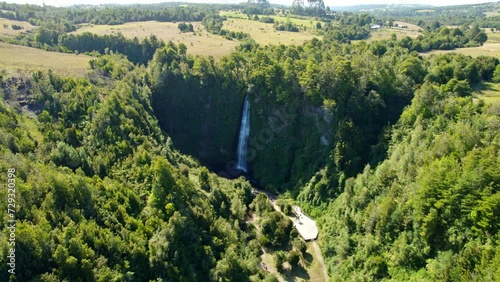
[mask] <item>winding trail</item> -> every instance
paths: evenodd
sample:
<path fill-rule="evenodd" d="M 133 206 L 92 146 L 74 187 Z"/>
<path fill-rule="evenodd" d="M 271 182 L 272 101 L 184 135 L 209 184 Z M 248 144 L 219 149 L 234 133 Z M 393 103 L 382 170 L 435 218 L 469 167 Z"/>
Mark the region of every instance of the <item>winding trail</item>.
<path fill-rule="evenodd" d="M 329 281 L 329 279 L 326 266 L 319 247 L 316 240 L 315 239 L 312 243 L 313 248 L 316 256 L 318 259 L 318 260 L 322 267 L 323 277 L 324 275 L 324 281 L 327 282 Z"/>

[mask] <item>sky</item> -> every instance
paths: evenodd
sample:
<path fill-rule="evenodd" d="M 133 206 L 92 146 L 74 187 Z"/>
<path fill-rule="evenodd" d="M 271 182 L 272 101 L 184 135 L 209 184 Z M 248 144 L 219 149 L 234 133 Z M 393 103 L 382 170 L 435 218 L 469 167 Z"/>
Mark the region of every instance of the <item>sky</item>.
<path fill-rule="evenodd" d="M 437 6 L 471 4 L 492 2 L 494 1 L 482 0 L 406 0 L 348 0 L 350 1 L 343 0 L 339 1 L 333 0 L 324 0 L 326 6 L 348 6 L 364 4 L 427 4 Z M 83 0 L 2 0 L 10 3 L 27 4 L 33 4 L 42 5 L 44 2 L 46 5 L 57 6 L 68 6 L 78 4 L 90 4 L 94 5 L 115 3 L 124 4 L 130 4 L 139 3 L 143 4 L 152 3 L 171 2 L 173 1 L 159 0 Z M 246 0 L 176 0 L 176 2 L 207 3 L 235 3 L 246 2 Z M 293 0 L 270 0 L 271 3 L 276 4 L 292 4 Z"/>

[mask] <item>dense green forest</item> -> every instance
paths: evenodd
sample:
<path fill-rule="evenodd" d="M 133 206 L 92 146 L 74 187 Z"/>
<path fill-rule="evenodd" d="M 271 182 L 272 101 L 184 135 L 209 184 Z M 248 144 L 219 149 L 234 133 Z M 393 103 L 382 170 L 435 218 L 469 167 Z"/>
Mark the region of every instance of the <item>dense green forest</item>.
<path fill-rule="evenodd" d="M 489 39 L 480 27 L 483 16 L 476 16 L 477 21 L 451 29 L 434 16 L 419 23 L 423 30 L 421 36 L 365 41 L 370 25 L 385 22 L 381 14 L 333 13 L 324 8 L 323 1 L 313 1 L 308 9 L 299 10 L 303 2 L 297 0 L 287 12 L 302 15 L 314 14 L 321 22 L 317 29 L 323 39 L 313 39 L 301 45 L 259 45 L 247 35 L 224 31 L 224 19 L 216 13 L 227 6 L 196 5 L 184 7 L 166 4 L 84 8 L 58 8 L 0 3 L 1 16 L 27 20 L 39 26 L 32 33 L 24 33 L 10 42 L 56 51 L 93 54 L 85 77 L 63 77 L 49 70 L 17 75 L 0 70 L 0 185 L 15 177 L 15 236 L 16 276 L 9 274 L 9 214 L 4 213 L 0 226 L 0 281 L 277 281 L 277 277 L 261 268 L 261 255 L 267 250 L 276 250 L 276 270 L 284 273 L 283 262 L 297 268 L 307 265 L 306 246 L 289 219 L 290 203 L 297 203 L 318 222 L 321 252 L 331 281 L 498 281 L 500 265 L 500 104 L 476 99 L 472 92 L 486 82 L 500 82 L 500 65 L 497 57 L 481 56 L 474 57 L 451 53 L 423 57 L 417 52 L 479 46 Z M 127 38 L 122 35 L 68 34 L 80 23 L 95 22 L 98 18 L 110 24 L 153 19 L 167 21 L 200 21 L 210 32 L 242 40 L 234 52 L 217 61 L 211 57 L 187 55 L 185 43 L 163 42 L 152 35 L 141 40 Z M 244 98 L 250 101 L 249 171 L 244 175 L 234 167 Z M 266 1 L 251 1 L 240 8 L 249 15 L 277 13 Z M 279 196 L 282 213 L 276 211 L 266 193 L 257 193 L 254 187 Z M 1 188 L 0 209 L 8 211 L 9 190 Z M 449 16 L 461 18 L 450 9 Z"/>

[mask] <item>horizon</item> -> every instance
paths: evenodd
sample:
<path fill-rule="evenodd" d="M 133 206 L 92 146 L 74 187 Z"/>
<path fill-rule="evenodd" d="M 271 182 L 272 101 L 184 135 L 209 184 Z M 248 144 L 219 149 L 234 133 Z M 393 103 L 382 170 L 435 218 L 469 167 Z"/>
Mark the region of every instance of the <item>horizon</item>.
<path fill-rule="evenodd" d="M 132 0 L 105 0 L 101 1 L 91 0 L 80 0 L 76 1 L 64 0 L 13 0 L 9 1 L 5 1 L 6 3 L 42 5 L 61 7 L 67 7 L 77 5 L 92 5 L 96 6 L 105 5 L 123 5 L 146 4 L 152 4 L 176 2 L 203 4 L 236 4 L 246 2 L 243 0 L 196 0 L 192 1 L 186 0 L 167 1 L 157 0 L 148 0 L 144 1 Z M 474 4 L 495 3 L 495 1 L 475 0 L 444 0 L 440 1 L 439 5 L 435 5 L 435 1 L 429 0 L 364 0 L 353 0 L 344 5 L 345 2 L 340 3 L 330 0 L 324 0 L 325 6 L 334 7 L 349 7 L 363 5 L 427 5 L 437 7 L 447 6 L 468 5 Z M 292 6 L 293 0 L 270 0 L 271 4 Z"/>

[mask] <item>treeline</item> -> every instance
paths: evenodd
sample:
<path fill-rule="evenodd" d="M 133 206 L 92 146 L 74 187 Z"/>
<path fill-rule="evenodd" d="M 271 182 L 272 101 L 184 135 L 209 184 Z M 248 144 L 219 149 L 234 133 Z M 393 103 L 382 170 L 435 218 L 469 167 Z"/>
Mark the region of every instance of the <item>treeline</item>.
<path fill-rule="evenodd" d="M 229 40 L 231 40 L 235 39 L 241 41 L 247 39 L 251 39 L 251 38 L 250 34 L 244 32 L 238 31 L 240 32 L 231 31 L 223 29 L 222 28 L 219 32 L 219 34 Z"/>
<path fill-rule="evenodd" d="M 22 21 L 28 21 L 34 25 L 38 25 L 51 22 L 61 24 L 67 23 L 76 24 L 86 23 L 95 24 L 109 24 L 114 25 L 128 22 L 147 21 L 153 20 L 163 22 L 196 21 L 201 21 L 208 14 L 212 14 L 226 6 L 220 5 L 204 5 L 200 4 L 185 6 L 179 6 L 178 3 L 170 3 L 143 5 L 113 6 L 75 6 L 62 8 L 45 6 L 10 4 L 3 2 L 0 5 L 0 17 Z"/>
<path fill-rule="evenodd" d="M 22 35 L 12 41 L 15 43 L 45 49 L 43 50 L 52 51 L 76 53 L 94 53 L 103 54 L 111 52 L 118 53 L 125 55 L 128 60 L 136 64 L 142 64 L 146 65 L 152 58 L 157 48 L 165 47 L 165 42 L 152 35 L 141 40 L 136 37 L 130 39 L 125 37 L 121 34 L 98 35 L 88 32 L 77 34 L 68 33 L 64 26 L 56 25 L 45 25 L 36 29 L 34 34 L 30 33 Z"/>
<path fill-rule="evenodd" d="M 64 50 L 77 51 L 81 53 L 88 52 L 97 52 L 101 54 L 109 53 L 109 51 L 116 53 L 124 54 L 131 62 L 138 64 L 142 64 L 146 65 L 152 58 L 157 49 L 166 45 L 162 40 L 158 40 L 154 34 L 139 41 L 136 37 L 132 39 L 125 38 L 122 34 L 114 35 L 104 35 L 100 36 L 89 32 L 85 32 L 81 34 L 64 34 L 58 37 L 57 46 Z"/>
<path fill-rule="evenodd" d="M 470 27 L 449 28 L 445 26 L 440 26 L 440 22 L 436 22 L 432 27 L 428 26 L 425 27 L 423 34 L 414 39 L 406 37 L 400 42 L 405 47 L 418 52 L 434 50 L 449 50 L 457 48 L 482 46 L 487 41 L 488 37 L 485 32 L 478 27 L 478 25 L 474 25 Z"/>
<path fill-rule="evenodd" d="M 248 0 L 247 3 L 243 3 L 240 5 L 244 14 L 251 15 L 270 15 L 274 14 L 274 8 L 271 8 L 271 6 L 268 0 Z"/>
<path fill-rule="evenodd" d="M 321 17 L 325 16 L 327 12 L 329 13 L 331 9 L 327 6 L 325 10 L 325 5 L 323 0 L 315 0 L 307 1 L 308 5 L 305 5 L 305 1 L 303 0 L 293 0 L 292 7 L 290 10 L 290 12 L 296 15 L 305 15 L 310 16 Z"/>

